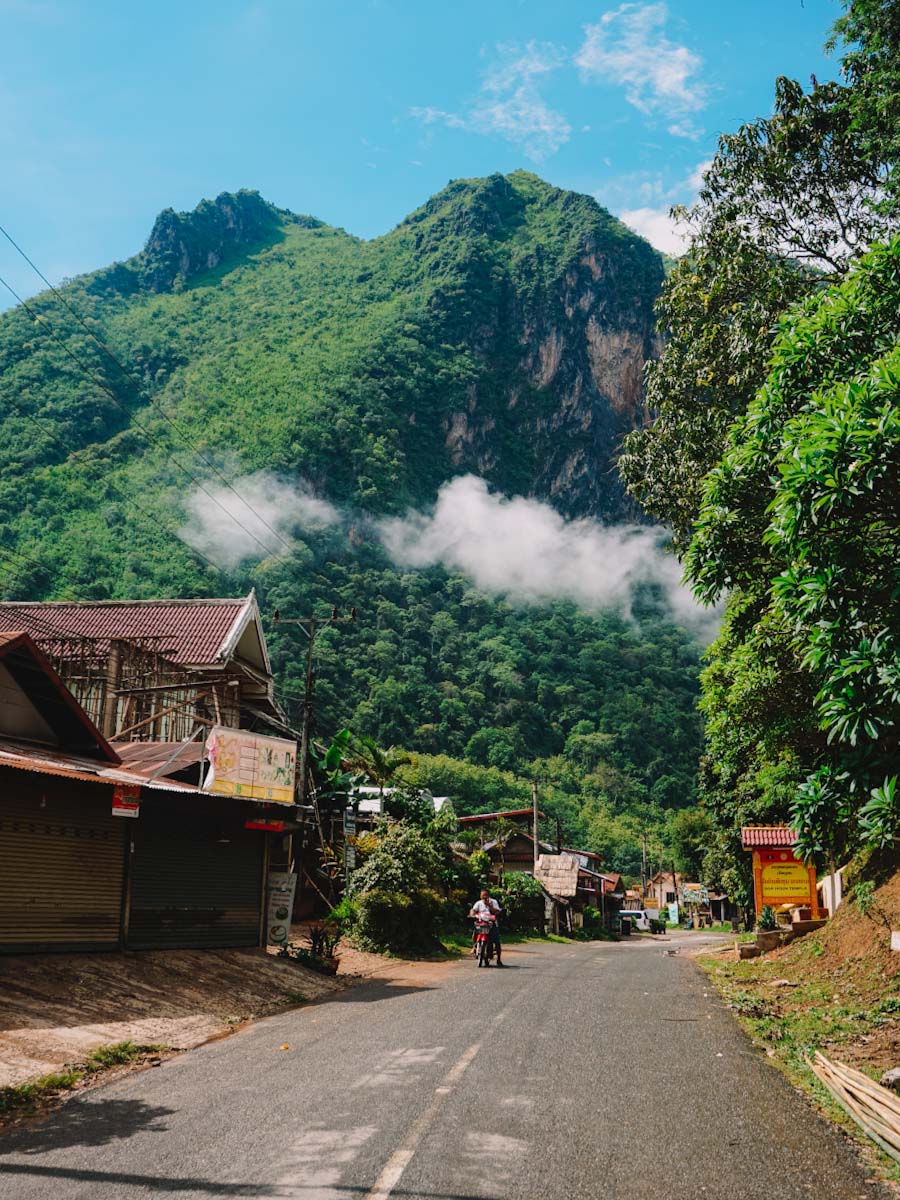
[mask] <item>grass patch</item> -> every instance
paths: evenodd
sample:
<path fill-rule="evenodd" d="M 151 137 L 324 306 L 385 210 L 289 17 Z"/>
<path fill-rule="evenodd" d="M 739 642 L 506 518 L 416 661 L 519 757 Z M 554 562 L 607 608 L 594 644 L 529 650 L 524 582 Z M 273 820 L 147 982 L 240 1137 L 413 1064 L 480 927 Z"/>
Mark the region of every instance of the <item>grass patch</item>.
<path fill-rule="evenodd" d="M 0 1088 L 0 1118 L 19 1113 L 34 1111 L 76 1086 L 90 1076 L 105 1070 L 166 1051 L 168 1047 L 156 1044 L 139 1044 L 129 1041 L 99 1048 L 89 1053 L 82 1062 L 68 1066 L 63 1072 L 51 1073 L 23 1084 Z"/>

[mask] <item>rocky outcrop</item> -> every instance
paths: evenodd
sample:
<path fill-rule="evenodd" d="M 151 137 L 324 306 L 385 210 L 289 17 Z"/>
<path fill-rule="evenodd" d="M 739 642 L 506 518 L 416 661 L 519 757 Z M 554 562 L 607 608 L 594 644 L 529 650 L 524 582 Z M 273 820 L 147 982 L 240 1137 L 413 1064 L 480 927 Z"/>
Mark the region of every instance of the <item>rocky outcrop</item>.
<path fill-rule="evenodd" d="M 268 203 L 255 191 L 242 190 L 234 194 L 222 193 L 214 201 L 204 200 L 190 213 L 177 213 L 170 207 L 159 214 L 143 251 L 140 270 L 143 286 L 154 293 L 176 290 L 197 275 L 218 267 L 249 247 L 260 244 L 276 233 L 286 219 L 297 219 Z"/>

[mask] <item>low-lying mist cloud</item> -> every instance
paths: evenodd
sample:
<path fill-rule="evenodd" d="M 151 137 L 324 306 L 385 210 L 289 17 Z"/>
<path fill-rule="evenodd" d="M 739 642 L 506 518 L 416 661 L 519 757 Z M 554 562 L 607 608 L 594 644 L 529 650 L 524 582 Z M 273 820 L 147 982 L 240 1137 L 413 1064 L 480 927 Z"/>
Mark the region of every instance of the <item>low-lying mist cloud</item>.
<path fill-rule="evenodd" d="M 664 550 L 665 534 L 659 527 L 628 525 L 604 526 L 590 519 L 567 520 L 548 504 L 520 497 L 510 499 L 490 493 L 484 480 L 467 474 L 442 485 L 433 513 L 409 512 L 406 517 L 379 521 L 378 532 L 389 554 L 399 566 L 420 567 L 439 564 L 466 574 L 483 590 L 522 602 L 537 603 L 566 598 L 588 613 L 612 608 L 630 616 L 634 585 L 650 581 L 661 586 L 675 618 L 708 637 L 716 616 L 698 605 L 681 581 L 681 569 L 676 559 Z"/>
<path fill-rule="evenodd" d="M 267 471 L 260 471 L 235 480 L 230 488 L 223 484 L 206 483 L 203 490 L 195 489 L 186 501 L 187 519 L 178 534 L 186 543 L 224 569 L 233 569 L 244 561 L 285 553 L 290 547 L 290 537 L 295 528 L 320 529 L 340 521 L 340 513 L 332 504 L 318 497 L 302 484 L 289 482 Z"/>
<path fill-rule="evenodd" d="M 649 582 L 659 585 L 675 618 L 706 641 L 715 635 L 719 615 L 698 605 L 681 581 L 681 569 L 675 557 L 665 551 L 666 532 L 660 528 L 628 524 L 605 526 L 591 519 L 567 520 L 548 504 L 521 497 L 509 498 L 491 493 L 485 480 L 469 474 L 443 484 L 431 512 L 411 511 L 403 518 L 377 519 L 363 516 L 362 525 L 373 531 L 398 566 L 421 568 L 438 565 L 466 574 L 479 589 L 519 603 L 538 604 L 564 598 L 590 614 L 613 609 L 630 618 L 635 586 Z M 235 479 L 232 488 L 207 483 L 187 499 L 187 520 L 179 532 L 184 541 L 224 569 L 290 551 L 292 535 L 300 530 L 316 530 L 344 523 L 345 515 L 303 485 L 264 471 Z"/>

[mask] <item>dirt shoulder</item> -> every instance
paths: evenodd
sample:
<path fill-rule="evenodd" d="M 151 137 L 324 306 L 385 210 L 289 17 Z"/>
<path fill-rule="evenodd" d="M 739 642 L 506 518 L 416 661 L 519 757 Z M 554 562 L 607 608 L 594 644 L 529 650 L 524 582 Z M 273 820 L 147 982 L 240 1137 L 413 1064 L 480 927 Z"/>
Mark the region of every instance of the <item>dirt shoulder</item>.
<path fill-rule="evenodd" d="M 80 1062 L 95 1049 L 128 1041 L 186 1050 L 252 1020 L 302 1003 L 326 999 L 348 986 L 349 980 L 327 978 L 293 962 L 255 950 L 188 950 L 111 954 L 0 956 L 0 1087 L 20 1084 L 41 1076 L 62 1071 L 67 1063 Z"/>

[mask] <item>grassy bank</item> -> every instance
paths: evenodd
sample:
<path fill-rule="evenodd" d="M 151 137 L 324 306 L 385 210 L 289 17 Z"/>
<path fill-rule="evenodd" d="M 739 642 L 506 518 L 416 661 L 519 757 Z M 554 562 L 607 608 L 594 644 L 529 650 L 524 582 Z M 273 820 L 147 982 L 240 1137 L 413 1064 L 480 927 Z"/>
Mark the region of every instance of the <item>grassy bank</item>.
<path fill-rule="evenodd" d="M 764 957 L 739 962 L 712 956 L 698 960 L 752 1039 L 787 1077 L 810 1097 L 823 1112 L 864 1147 L 867 1159 L 878 1164 L 882 1176 L 900 1183 L 900 1166 L 879 1152 L 839 1108 L 806 1066 L 805 1058 L 818 1048 L 828 1057 L 850 1064 L 877 1080 L 885 1070 L 900 1063 L 900 956 L 890 951 L 890 928 L 900 926 L 900 873 L 878 888 L 861 889 L 858 899 L 848 901 L 825 928 Z"/>
<path fill-rule="evenodd" d="M 0 1121 L 37 1112 L 63 1097 L 69 1092 L 96 1080 L 113 1069 L 131 1064 L 156 1061 L 171 1048 L 155 1044 L 142 1044 L 127 1041 L 93 1050 L 81 1062 L 67 1066 L 64 1071 L 48 1074 L 23 1084 L 0 1088 Z"/>

